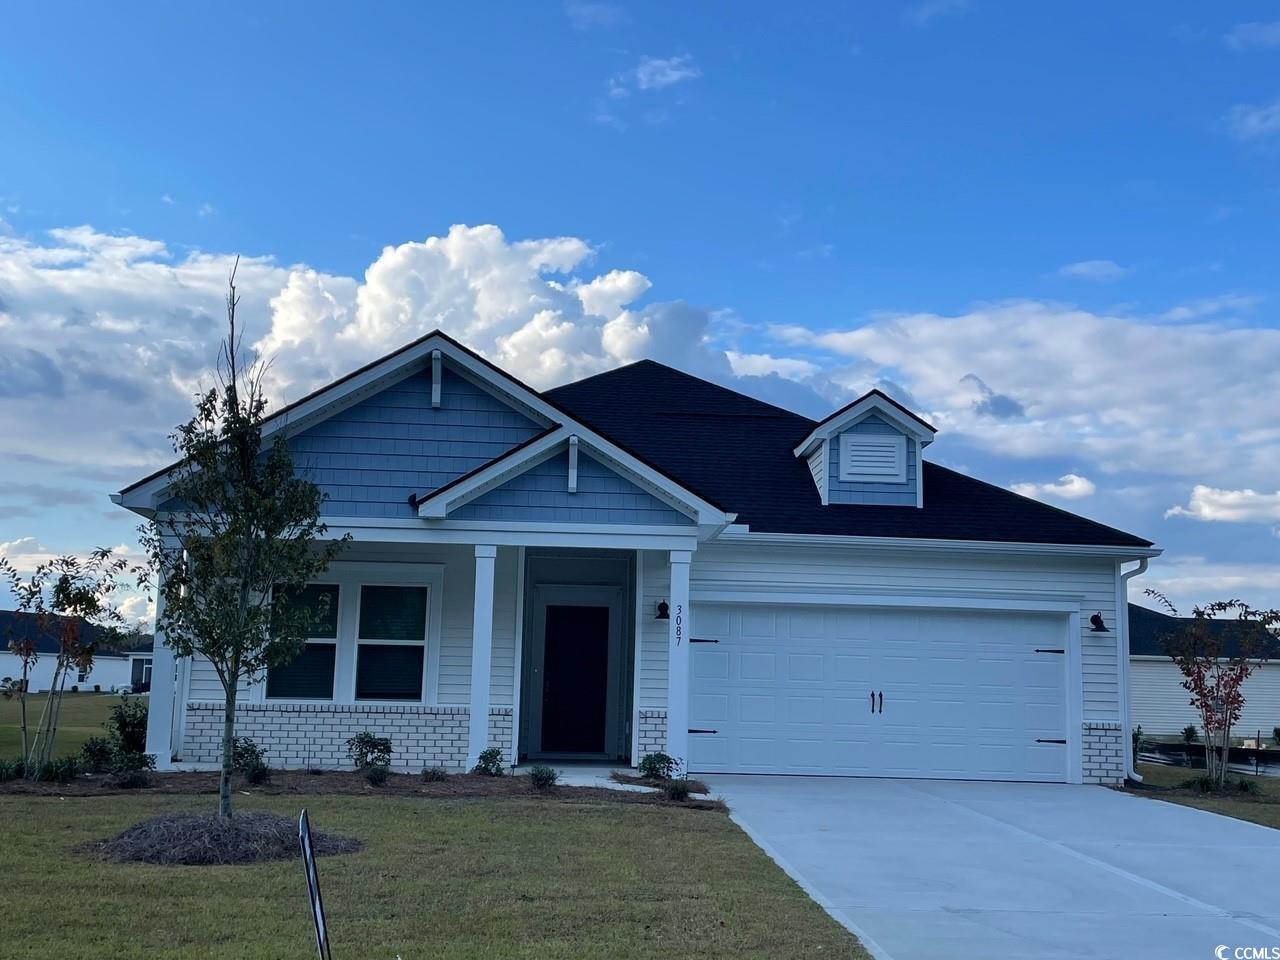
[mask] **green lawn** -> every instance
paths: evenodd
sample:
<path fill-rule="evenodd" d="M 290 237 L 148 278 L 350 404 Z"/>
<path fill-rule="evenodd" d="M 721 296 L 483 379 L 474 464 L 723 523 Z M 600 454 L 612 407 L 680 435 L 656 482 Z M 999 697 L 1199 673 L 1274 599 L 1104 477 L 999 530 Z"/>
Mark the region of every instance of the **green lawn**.
<path fill-rule="evenodd" d="M 106 735 L 103 726 L 113 706 L 122 701 L 118 694 L 66 693 L 64 697 L 57 736 L 55 742 L 56 754 L 60 756 L 75 754 L 88 737 Z M 20 713 L 17 699 L 0 699 L 0 758 L 9 759 L 18 757 L 21 753 Z M 48 694 L 30 694 L 27 698 L 28 722 L 32 732 L 37 727 Z"/>
<path fill-rule="evenodd" d="M 1207 796 L 1196 790 L 1180 789 L 1184 783 L 1203 774 L 1203 769 L 1156 764 L 1140 764 L 1136 771 L 1143 777 L 1144 785 L 1164 789 L 1157 793 L 1145 795 L 1249 821 L 1273 828 L 1280 828 L 1280 778 L 1228 775 L 1230 780 L 1243 779 L 1256 783 L 1259 792 L 1246 795 Z"/>
<path fill-rule="evenodd" d="M 434 800 L 393 797 L 306 797 L 314 828 L 361 838 L 363 852 L 319 861 L 335 956 L 411 960 L 434 958 L 759 958 L 868 957 L 851 935 L 827 916 L 723 814 L 655 805 L 563 802 L 534 798 Z M 0 796 L 0 867 L 9 890 L 29 892 L 0 912 L 0 943 L 24 958 L 311 958 L 315 950 L 300 863 L 214 868 L 113 865 L 80 859 L 71 848 L 161 812 L 210 809 L 213 798 L 130 796 L 67 798 Z M 299 798 L 241 798 L 244 806 L 297 815 Z"/>

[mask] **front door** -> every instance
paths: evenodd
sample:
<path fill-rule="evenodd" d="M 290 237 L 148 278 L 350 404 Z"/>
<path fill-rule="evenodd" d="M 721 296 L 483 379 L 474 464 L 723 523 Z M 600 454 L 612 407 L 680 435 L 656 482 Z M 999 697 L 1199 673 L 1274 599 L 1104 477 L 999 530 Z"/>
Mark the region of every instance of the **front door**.
<path fill-rule="evenodd" d="M 538 585 L 534 592 L 534 632 L 531 671 L 527 690 L 535 702 L 530 705 L 530 755 L 552 758 L 612 759 L 618 754 L 618 710 L 621 676 L 623 591 L 615 587 Z"/>

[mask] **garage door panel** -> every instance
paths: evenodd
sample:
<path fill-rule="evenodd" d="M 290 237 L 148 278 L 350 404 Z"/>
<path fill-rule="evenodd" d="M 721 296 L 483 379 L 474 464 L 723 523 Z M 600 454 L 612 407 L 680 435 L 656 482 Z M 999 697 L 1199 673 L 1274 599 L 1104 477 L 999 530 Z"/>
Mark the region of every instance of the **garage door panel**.
<path fill-rule="evenodd" d="M 1065 780 L 1067 748 L 1058 744 L 1035 744 L 1036 739 L 1066 739 L 1065 656 L 1034 653 L 1036 647 L 1061 647 L 1066 620 L 1054 615 L 934 610 L 923 611 L 801 607 L 698 607 L 696 618 L 698 634 L 721 642 L 693 647 L 691 726 L 718 732 L 691 736 L 690 769 L 699 772 L 815 773 L 888 776 Z M 884 691 L 884 712 L 871 711 L 871 691 Z"/>

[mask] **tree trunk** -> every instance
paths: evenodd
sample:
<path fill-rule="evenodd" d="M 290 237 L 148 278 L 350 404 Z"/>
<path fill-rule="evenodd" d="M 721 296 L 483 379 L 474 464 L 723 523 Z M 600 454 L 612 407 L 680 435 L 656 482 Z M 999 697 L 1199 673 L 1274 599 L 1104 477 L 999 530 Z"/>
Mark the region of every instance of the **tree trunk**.
<path fill-rule="evenodd" d="M 224 726 L 222 741 L 222 759 L 219 784 L 218 816 L 225 818 L 232 817 L 231 781 L 233 762 L 233 748 L 237 689 L 234 683 L 225 688 Z"/>

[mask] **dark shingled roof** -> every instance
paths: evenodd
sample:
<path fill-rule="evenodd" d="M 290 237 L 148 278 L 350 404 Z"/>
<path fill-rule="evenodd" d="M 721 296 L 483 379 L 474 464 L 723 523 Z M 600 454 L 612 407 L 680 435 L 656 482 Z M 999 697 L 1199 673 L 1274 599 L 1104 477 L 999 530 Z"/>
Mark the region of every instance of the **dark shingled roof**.
<path fill-rule="evenodd" d="M 924 508 L 835 504 L 823 506 L 806 462 L 792 453 L 817 422 L 649 360 L 645 360 L 545 392 L 547 399 L 664 472 L 691 491 L 722 507 L 756 532 L 1137 547 L 1150 547 L 1149 541 L 1016 494 L 926 461 L 924 463 Z"/>
<path fill-rule="evenodd" d="M 59 648 L 57 623 L 48 623 L 42 628 L 36 615 L 24 612 L 0 610 L 0 652 L 9 652 L 10 639 L 21 639 L 36 638 L 36 652 L 41 655 L 57 655 Z M 123 649 L 102 650 L 95 655 L 110 657 L 123 657 L 132 652 L 150 652 L 154 646 L 152 636 L 145 635 L 128 639 Z M 103 631 L 89 623 L 85 628 L 84 638 L 91 641 Z"/>
<path fill-rule="evenodd" d="M 1136 604 L 1129 603 L 1129 644 L 1131 656 L 1168 656 L 1165 640 L 1194 618 L 1180 618 Z M 1211 635 L 1221 639 L 1223 656 L 1230 657 L 1240 653 L 1240 640 L 1249 630 L 1254 633 L 1256 643 L 1266 650 L 1270 658 L 1280 657 L 1280 644 L 1260 624 L 1244 623 L 1231 619 L 1217 619 L 1210 622 Z"/>

